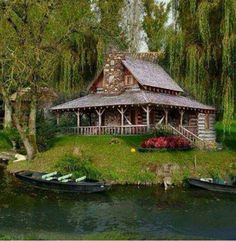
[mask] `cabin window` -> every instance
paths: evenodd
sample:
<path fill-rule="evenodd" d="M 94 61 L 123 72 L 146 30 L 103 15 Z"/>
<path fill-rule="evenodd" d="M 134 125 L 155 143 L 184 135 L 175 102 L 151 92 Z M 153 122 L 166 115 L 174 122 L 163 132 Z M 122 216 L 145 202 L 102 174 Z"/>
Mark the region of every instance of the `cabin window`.
<path fill-rule="evenodd" d="M 209 130 L 210 126 L 210 119 L 209 114 L 206 114 L 205 117 L 205 129 L 208 130 Z"/>
<path fill-rule="evenodd" d="M 134 80 L 133 82 L 133 76 L 132 75 L 128 75 L 126 76 L 125 77 L 125 85 L 133 85 Z"/>

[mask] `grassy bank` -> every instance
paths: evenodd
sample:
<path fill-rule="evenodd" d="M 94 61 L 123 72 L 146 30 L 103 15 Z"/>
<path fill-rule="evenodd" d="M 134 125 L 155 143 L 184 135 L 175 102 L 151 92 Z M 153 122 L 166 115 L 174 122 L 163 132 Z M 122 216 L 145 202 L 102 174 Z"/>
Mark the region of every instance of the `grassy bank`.
<path fill-rule="evenodd" d="M 223 151 L 204 151 L 200 150 L 163 152 L 147 153 L 131 152 L 131 148 L 137 148 L 140 144 L 148 136 L 139 136 L 117 137 L 114 142 L 114 137 L 110 136 L 96 136 L 92 137 L 80 136 L 64 136 L 58 137 L 52 140 L 48 151 L 38 154 L 37 158 L 31 162 L 27 161 L 15 164 L 11 163 L 8 168 L 11 171 L 26 169 L 45 171 L 51 171 L 55 170 L 55 166 L 59 159 L 66 154 L 78 154 L 78 152 L 82 152 L 89 156 L 101 174 L 103 179 L 118 183 L 157 183 L 162 181 L 164 174 L 160 173 L 156 174 L 157 169 L 161 169 L 163 165 L 168 163 L 173 164 L 177 164 L 178 168 L 171 174 L 175 183 L 180 183 L 185 177 L 192 176 L 207 176 L 218 175 L 223 176 L 227 174 L 236 174 L 236 121 L 234 121 L 230 134 L 222 135 L 223 126 L 220 124 L 217 125 L 217 133 L 224 145 Z"/>

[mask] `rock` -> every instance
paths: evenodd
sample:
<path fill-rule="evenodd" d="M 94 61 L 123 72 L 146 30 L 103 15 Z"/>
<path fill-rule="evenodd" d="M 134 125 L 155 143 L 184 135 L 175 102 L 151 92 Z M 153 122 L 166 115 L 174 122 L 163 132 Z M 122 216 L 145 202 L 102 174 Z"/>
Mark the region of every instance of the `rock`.
<path fill-rule="evenodd" d="M 173 184 L 172 179 L 171 177 L 164 177 L 163 180 L 163 182 L 165 190 L 167 190 L 169 186 L 171 186 Z"/>
<path fill-rule="evenodd" d="M 76 147 L 73 149 L 73 155 L 77 156 L 81 156 L 82 154 L 82 150 L 81 152 L 80 148 Z"/>
<path fill-rule="evenodd" d="M 15 157 L 16 160 L 12 161 L 15 162 L 26 161 L 27 159 L 27 157 L 23 155 L 19 154 L 16 154 Z"/>
<path fill-rule="evenodd" d="M 0 155 L 0 160 L 7 161 L 15 159 L 15 155 L 16 153 L 12 151 L 8 151 L 10 152 L 1 152 Z"/>

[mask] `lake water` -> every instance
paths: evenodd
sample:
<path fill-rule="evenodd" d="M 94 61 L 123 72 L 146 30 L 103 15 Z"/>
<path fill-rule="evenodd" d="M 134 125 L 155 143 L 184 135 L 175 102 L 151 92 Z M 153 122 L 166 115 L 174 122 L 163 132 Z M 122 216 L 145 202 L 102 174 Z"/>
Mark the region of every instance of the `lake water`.
<path fill-rule="evenodd" d="M 119 187 L 115 187 L 107 193 L 101 194 L 64 194 L 52 193 L 31 188 L 24 185 L 11 176 L 7 174 L 5 168 L 0 168 L 0 234 L 21 238 L 27 237 L 32 238 L 69 239 L 77 239 L 81 237 L 90 238 L 105 238 L 109 239 L 113 238 L 156 239 L 188 239 L 192 238 L 197 239 L 236 239 L 236 196 L 208 192 L 192 188 L 181 189 L 177 188 L 164 192 L 162 188 L 154 187 L 133 187 L 127 186 Z"/>

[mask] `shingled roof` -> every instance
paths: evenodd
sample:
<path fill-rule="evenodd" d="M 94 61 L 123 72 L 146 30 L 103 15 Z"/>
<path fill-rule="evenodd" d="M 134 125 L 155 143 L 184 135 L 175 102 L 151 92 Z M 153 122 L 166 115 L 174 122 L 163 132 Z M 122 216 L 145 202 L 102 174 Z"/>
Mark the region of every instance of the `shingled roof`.
<path fill-rule="evenodd" d="M 160 65 L 150 62 L 138 59 L 135 59 L 129 56 L 126 56 L 124 61 L 123 59 L 122 62 L 124 65 L 133 75 L 140 84 L 146 86 L 150 86 L 165 89 L 181 92 L 183 92 L 183 90 L 169 75 Z"/>
<path fill-rule="evenodd" d="M 200 103 L 187 97 L 181 96 L 162 94 L 164 93 L 157 93 L 146 91 L 126 91 L 119 95 L 114 96 L 99 94 L 90 94 L 88 95 L 51 108 L 51 110 L 64 110 L 84 108 L 95 107 L 110 106 L 127 105 L 150 104 L 181 107 L 192 108 L 202 110 L 215 110 L 215 108 Z"/>

